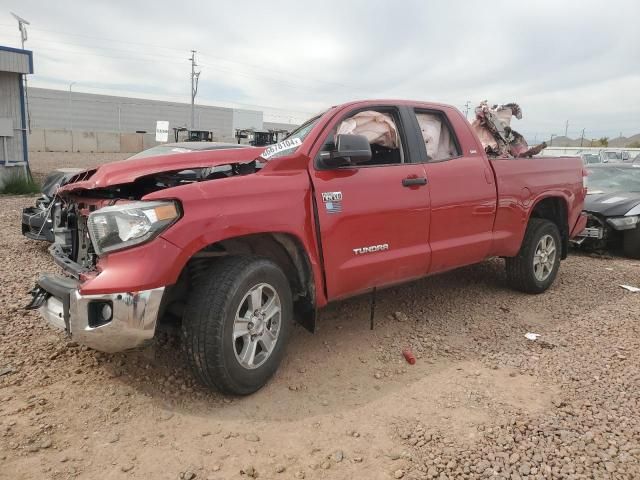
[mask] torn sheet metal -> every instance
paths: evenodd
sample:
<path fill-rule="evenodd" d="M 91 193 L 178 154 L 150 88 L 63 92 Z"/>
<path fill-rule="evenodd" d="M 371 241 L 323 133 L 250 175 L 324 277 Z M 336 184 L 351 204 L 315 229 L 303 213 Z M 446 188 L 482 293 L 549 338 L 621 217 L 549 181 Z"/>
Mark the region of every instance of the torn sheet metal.
<path fill-rule="evenodd" d="M 489 106 L 485 99 L 475 110 L 476 117 L 472 124 L 472 128 L 480 140 L 486 153 L 490 156 L 506 158 L 511 157 L 530 157 L 539 153 L 548 146 L 544 143 L 530 148 L 523 136 L 510 127 L 511 117 L 522 118 L 522 110 L 518 104 L 512 103 Z"/>

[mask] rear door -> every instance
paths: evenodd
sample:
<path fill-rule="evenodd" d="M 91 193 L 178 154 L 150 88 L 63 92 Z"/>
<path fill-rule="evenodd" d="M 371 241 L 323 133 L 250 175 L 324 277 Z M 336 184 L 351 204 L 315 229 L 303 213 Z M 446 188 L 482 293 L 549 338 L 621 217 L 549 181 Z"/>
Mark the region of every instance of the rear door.
<path fill-rule="evenodd" d="M 420 133 L 421 156 L 429 186 L 431 215 L 429 241 L 431 249 L 431 273 L 479 262 L 488 256 L 493 239 L 493 226 L 496 212 L 497 192 L 492 169 L 486 157 L 472 138 L 468 123 L 456 110 L 444 107 L 440 109 L 414 109 L 412 118 L 416 123 L 416 131 Z"/>
<path fill-rule="evenodd" d="M 313 185 L 323 252 L 327 290 L 329 300 L 364 292 L 374 287 L 389 285 L 425 275 L 429 267 L 429 194 L 424 165 L 411 161 L 416 157 L 417 147 L 409 144 L 408 137 L 415 143 L 415 135 L 408 136 L 403 123 L 407 123 L 407 117 L 402 118 L 400 109 L 390 106 L 378 106 L 364 109 L 388 115 L 396 125 L 398 132 L 398 149 L 389 149 L 376 144 L 372 144 L 373 160 L 362 165 L 323 170 L 318 167 L 317 158 L 321 152 L 333 149 L 335 135 L 342 122 L 363 111 L 362 109 L 350 111 L 336 118 L 323 134 L 325 139 L 314 154 L 315 158 L 310 173 Z"/>

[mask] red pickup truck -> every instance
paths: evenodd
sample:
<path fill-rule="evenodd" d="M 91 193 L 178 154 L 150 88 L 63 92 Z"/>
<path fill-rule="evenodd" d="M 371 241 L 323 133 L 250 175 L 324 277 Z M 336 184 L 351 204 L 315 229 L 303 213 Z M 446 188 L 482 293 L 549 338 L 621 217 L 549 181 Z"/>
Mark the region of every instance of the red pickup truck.
<path fill-rule="evenodd" d="M 113 352 L 136 347 L 153 337 L 160 322 L 180 322 L 187 357 L 197 377 L 205 384 L 233 394 L 248 394 L 260 388 L 277 369 L 295 319 L 314 331 L 317 311 L 329 302 L 496 257 L 505 257 L 508 285 L 527 293 L 542 293 L 553 283 L 571 238 L 584 229 L 585 217 L 581 215 L 585 194 L 580 158 L 489 158 L 470 125 L 458 110 L 447 105 L 407 101 L 360 101 L 333 107 L 308 121 L 279 144 L 267 147 L 194 152 L 121 161 L 79 173 L 58 191 L 52 214 L 55 242 L 49 250 L 66 275 L 43 275 L 38 281 L 29 308 L 38 308 L 49 323 L 67 331 L 75 340 L 102 351 Z"/>

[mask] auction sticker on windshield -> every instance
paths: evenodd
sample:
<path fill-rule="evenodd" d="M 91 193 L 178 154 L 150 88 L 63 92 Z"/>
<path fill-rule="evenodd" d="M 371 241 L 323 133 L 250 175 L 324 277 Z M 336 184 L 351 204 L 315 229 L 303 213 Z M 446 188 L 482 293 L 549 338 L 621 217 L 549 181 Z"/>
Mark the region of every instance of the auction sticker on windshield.
<path fill-rule="evenodd" d="M 270 146 L 266 148 L 260 156 L 265 159 L 268 159 L 279 153 L 299 147 L 303 142 L 298 138 L 291 138 Z"/>

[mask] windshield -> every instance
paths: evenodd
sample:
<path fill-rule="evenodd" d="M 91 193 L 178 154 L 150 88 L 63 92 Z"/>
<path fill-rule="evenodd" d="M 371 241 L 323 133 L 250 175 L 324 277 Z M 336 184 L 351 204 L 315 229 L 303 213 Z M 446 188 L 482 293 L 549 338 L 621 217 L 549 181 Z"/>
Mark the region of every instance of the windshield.
<path fill-rule="evenodd" d="M 189 152 L 193 150 L 191 149 L 182 147 L 159 145 L 140 152 L 128 158 L 129 159 L 135 159 L 153 156 L 164 155 L 168 155 Z"/>
<path fill-rule="evenodd" d="M 282 141 L 266 148 L 260 156 L 264 159 L 269 160 L 287 155 L 295 153 L 304 140 L 316 124 L 318 120 L 322 117 L 323 113 L 321 113 L 302 124 L 301 126 L 296 129 Z"/>
<path fill-rule="evenodd" d="M 588 164 L 601 163 L 600 160 L 599 156 L 595 154 L 586 154 L 584 155 L 583 156 L 583 160 L 585 164 Z"/>
<path fill-rule="evenodd" d="M 607 193 L 624 191 L 633 192 L 640 192 L 640 168 L 625 168 L 610 167 L 606 168 L 593 168 L 588 171 L 588 191 L 593 194 L 598 193 Z"/>
<path fill-rule="evenodd" d="M 606 152 L 606 157 L 609 159 L 617 159 L 621 158 L 619 154 L 616 152 Z"/>

